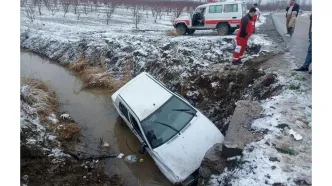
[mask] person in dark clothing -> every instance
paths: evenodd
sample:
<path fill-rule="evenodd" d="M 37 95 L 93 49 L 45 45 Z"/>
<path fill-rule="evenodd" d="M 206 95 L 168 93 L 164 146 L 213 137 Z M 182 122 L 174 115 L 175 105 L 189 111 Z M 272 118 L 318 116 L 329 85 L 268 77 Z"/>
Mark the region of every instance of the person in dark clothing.
<path fill-rule="evenodd" d="M 236 45 L 235 50 L 233 56 L 234 56 L 233 60 L 233 64 L 236 65 L 242 64 L 241 58 L 243 55 L 246 49 L 247 43 L 249 38 L 252 34 L 254 31 L 254 27 L 255 25 L 253 20 L 253 16 L 255 16 L 256 12 L 256 7 L 255 9 L 254 7 L 250 9 L 248 14 L 245 15 L 241 20 L 240 27 L 236 37 Z"/>
<path fill-rule="evenodd" d="M 204 19 L 205 8 L 202 8 L 198 10 L 193 16 L 193 26 L 198 26 L 202 24 L 203 23 L 204 23 L 203 19 Z"/>
<path fill-rule="evenodd" d="M 303 63 L 302 67 L 301 67 L 297 69 L 293 69 L 296 71 L 309 71 L 309 67 L 312 62 L 312 14 L 310 15 L 310 19 L 309 36 L 309 45 L 306 58 L 304 64 Z M 312 71 L 310 71 L 309 73 L 310 75 Z"/>
<path fill-rule="evenodd" d="M 290 32 L 289 25 L 288 27 L 290 21 L 292 17 L 292 12 L 296 11 L 297 12 L 296 14 L 296 18 L 298 15 L 300 7 L 296 2 L 296 0 L 291 0 L 289 5 L 286 9 L 286 25 L 287 33 L 284 35 L 289 37 L 290 36 Z"/>

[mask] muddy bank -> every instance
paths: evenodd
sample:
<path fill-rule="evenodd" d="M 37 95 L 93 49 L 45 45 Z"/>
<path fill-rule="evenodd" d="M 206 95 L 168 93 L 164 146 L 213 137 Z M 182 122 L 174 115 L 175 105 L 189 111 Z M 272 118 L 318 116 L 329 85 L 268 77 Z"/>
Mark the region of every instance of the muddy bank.
<path fill-rule="evenodd" d="M 124 123 L 120 119 L 115 109 L 110 102 L 110 92 L 106 90 L 96 89 L 85 89 L 81 80 L 68 70 L 47 59 L 43 58 L 31 53 L 21 52 L 21 77 L 29 77 L 38 78 L 48 83 L 55 92 L 61 103 L 59 108 L 61 112 L 69 113 L 71 116 L 81 128 L 79 140 L 79 143 L 76 143 L 75 150 L 95 155 L 110 155 L 122 153 L 126 156 L 132 154 L 144 159 L 144 163 L 126 164 L 123 159 L 110 159 L 99 161 L 104 164 L 105 173 L 110 177 L 117 175 L 121 176 L 124 185 L 133 185 L 153 183 L 157 185 L 169 185 L 168 180 L 164 177 L 148 154 L 142 155 L 138 153 L 140 143 Z M 104 143 L 108 143 L 110 147 L 103 147 Z"/>
<path fill-rule="evenodd" d="M 230 65 L 233 50 L 235 46 L 235 40 L 234 36 L 221 37 L 177 37 L 126 35 L 107 36 L 103 37 L 87 36 L 82 39 L 73 41 L 61 39 L 44 34 L 37 34 L 40 33 L 32 29 L 24 30 L 21 29 L 21 47 L 28 49 L 39 54 L 55 60 L 64 65 L 68 65 L 72 70 L 78 74 L 85 83 L 86 87 L 101 87 L 113 91 L 120 87 L 130 79 L 143 71 L 147 71 L 159 80 L 165 83 L 171 90 L 176 91 L 198 106 L 221 130 L 225 120 L 234 111 L 234 102 L 242 97 L 242 90 L 263 74 L 258 72 L 258 68 L 235 68 Z M 260 35 L 255 35 L 250 40 L 243 60 L 250 64 L 260 58 L 265 58 L 278 52 L 269 50 L 274 47 L 272 42 Z M 215 92 L 210 100 L 210 91 Z M 213 86 L 217 83 L 221 84 L 218 86 Z M 234 84 L 229 88 L 229 83 Z"/>
<path fill-rule="evenodd" d="M 68 121 L 64 119 L 60 119 L 59 106 L 59 100 L 46 83 L 37 79 L 25 78 L 21 78 L 21 90 L 20 94 L 21 106 L 21 129 L 20 133 L 21 139 L 21 143 L 20 147 L 21 153 L 21 183 L 28 185 L 54 185 L 63 184 L 64 180 L 69 184 L 74 185 L 82 184 L 85 185 L 98 185 L 102 184 L 113 185 L 122 185 L 121 178 L 116 175 L 109 177 L 105 174 L 102 164 L 95 162 L 89 162 L 76 160 L 66 153 L 63 152 L 76 143 L 80 134 L 80 127 L 73 121 Z"/>

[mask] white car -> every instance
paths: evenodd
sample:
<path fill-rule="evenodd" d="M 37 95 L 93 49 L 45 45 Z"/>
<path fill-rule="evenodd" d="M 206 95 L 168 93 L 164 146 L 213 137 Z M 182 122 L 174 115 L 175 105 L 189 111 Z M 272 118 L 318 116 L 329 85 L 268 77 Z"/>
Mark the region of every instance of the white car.
<path fill-rule="evenodd" d="M 131 80 L 112 95 L 112 101 L 117 111 L 128 126 L 142 143 L 140 153 L 148 152 L 155 162 L 161 171 L 168 179 L 171 183 L 175 184 L 188 185 L 198 177 L 198 170 L 207 150 L 217 143 L 222 143 L 224 139 L 223 135 L 213 123 L 199 111 L 188 103 L 189 102 L 177 94 L 170 91 L 160 82 L 147 73 L 143 72 Z"/>
<path fill-rule="evenodd" d="M 218 35 L 223 35 L 232 34 L 239 26 L 242 18 L 247 12 L 247 7 L 245 1 L 239 1 L 232 0 L 226 1 L 221 2 L 204 4 L 197 7 L 192 15 L 193 16 L 184 16 L 174 19 L 173 25 L 179 35 L 192 34 L 197 30 L 212 30 L 217 29 Z"/>

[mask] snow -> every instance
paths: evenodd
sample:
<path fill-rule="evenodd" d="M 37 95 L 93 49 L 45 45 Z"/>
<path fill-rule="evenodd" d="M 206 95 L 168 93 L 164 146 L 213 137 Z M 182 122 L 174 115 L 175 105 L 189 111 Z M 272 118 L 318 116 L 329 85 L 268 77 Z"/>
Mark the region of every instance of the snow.
<path fill-rule="evenodd" d="M 48 127 L 46 123 L 42 123 L 39 116 L 38 111 L 48 108 L 48 104 L 47 100 L 49 99 L 50 93 L 41 89 L 35 87 L 28 84 L 21 83 L 20 96 L 21 94 L 21 110 L 20 114 L 21 126 L 21 133 L 23 133 L 24 138 L 21 138 L 21 145 L 25 145 L 28 146 L 32 145 L 39 148 L 45 152 L 49 157 L 53 157 L 52 162 L 55 163 L 62 161 L 61 157 L 66 156 L 70 156 L 62 152 L 62 150 L 56 147 L 53 149 L 51 144 L 61 144 L 57 141 L 57 137 L 52 132 L 48 130 Z M 53 113 L 49 115 L 51 116 L 45 117 L 49 120 L 54 124 L 59 122 L 55 114 Z"/>
<path fill-rule="evenodd" d="M 61 117 L 59 118 L 64 119 L 70 119 L 70 115 L 68 114 L 63 114 L 59 116 Z"/>
<path fill-rule="evenodd" d="M 288 65 L 283 68 L 277 67 L 277 70 L 272 69 L 270 71 L 278 74 L 278 83 L 285 86 L 281 94 L 262 101 L 263 112 L 260 117 L 251 123 L 251 129 L 257 132 L 265 132 L 263 139 L 247 144 L 244 150 L 243 155 L 239 161 L 239 166 L 231 170 L 226 169 L 221 175 L 213 175 L 209 183 L 211 185 L 225 185 L 229 184 L 236 185 L 271 185 L 278 183 L 289 186 L 293 186 L 297 185 L 295 181 L 303 180 L 311 184 L 312 167 L 311 146 L 312 142 L 311 129 L 311 96 L 311 87 L 307 81 L 301 81 L 298 74 L 291 76 L 289 71 L 284 68 L 291 68 L 293 61 L 290 60 Z M 299 84 L 299 89 L 289 88 L 294 84 Z M 284 61 L 276 59 L 276 62 L 279 63 Z M 288 127 L 279 127 L 283 125 Z M 272 161 L 277 158 L 278 161 Z"/>
<path fill-rule="evenodd" d="M 310 18 L 310 15 L 313 13 L 311 12 L 302 12 L 304 13 L 300 14 L 301 17 L 305 17 Z"/>
<path fill-rule="evenodd" d="M 138 30 L 133 29 L 130 11 L 120 8 L 115 11 L 109 26 L 106 22 L 102 14 L 93 12 L 86 15 L 82 14 L 79 21 L 71 11 L 63 19 L 63 14 L 59 12 L 53 17 L 47 10 L 43 10 L 43 16 L 36 15 L 36 19 L 32 24 L 26 17 L 23 9 L 21 9 L 21 46 L 65 64 L 75 62 L 81 53 L 85 55 L 88 63 L 104 65 L 107 69 L 118 76 L 128 59 L 132 59 L 135 75 L 143 71 L 148 71 L 158 79 L 170 77 L 168 85 L 183 83 L 185 79 L 198 71 L 220 71 L 231 62 L 235 45 L 235 35 L 225 36 L 217 36 L 214 31 L 198 31 L 192 36 L 182 36 L 174 37 L 165 35 L 167 30 L 173 29 L 170 16 L 165 16 L 155 24 L 148 11 L 149 17 L 144 16 Z M 219 185 L 218 181 L 224 182 L 228 180 L 235 185 L 265 185 L 265 180 L 270 185 L 277 182 L 284 183 L 290 183 L 297 178 L 311 177 L 311 157 L 307 156 L 309 150 L 307 146 L 299 145 L 293 147 L 298 153 L 297 157 L 279 153 L 270 143 L 274 142 L 284 144 L 304 143 L 311 142 L 311 135 L 306 134 L 307 128 L 297 128 L 293 125 L 300 118 L 311 123 L 311 109 L 300 109 L 300 107 L 307 108 L 312 99 L 300 91 L 306 91 L 302 85 L 298 91 L 287 89 L 281 94 L 270 99 L 263 101 L 262 106 L 264 108 L 263 117 L 253 121 L 251 128 L 258 132 L 269 130 L 262 140 L 250 144 L 246 147 L 243 157 L 237 159 L 244 162 L 241 167 L 234 170 L 228 170 L 220 175 L 216 175 L 210 180 L 211 185 Z M 248 48 L 261 47 L 257 53 L 245 53 L 243 62 L 256 56 L 260 56 L 263 52 L 273 52 L 275 44 L 263 34 L 255 34 L 249 39 Z M 283 130 L 277 127 L 281 123 L 286 123 L 304 139 L 296 142 L 289 134 L 285 135 Z M 285 84 L 298 83 L 295 79 L 291 81 L 286 77 L 280 76 L 278 81 Z M 187 91 L 187 97 L 194 97 L 200 94 L 197 90 Z M 267 20 L 262 12 L 260 20 L 256 25 L 258 28 Z M 272 162 L 268 160 L 272 156 L 277 156 L 280 162 Z M 34 112 L 34 108 L 24 106 L 26 112 Z M 55 149 L 52 156 L 61 156 L 60 152 Z M 211 87 L 219 86 L 217 82 L 212 82 Z M 21 86 L 21 90 L 27 88 Z M 229 177 L 237 179 L 225 179 Z M 219 65 L 217 70 L 215 64 Z M 34 122 L 39 123 L 36 118 Z M 58 128 L 64 127 L 60 124 Z M 266 177 L 268 173 L 270 180 Z"/>
<path fill-rule="evenodd" d="M 65 156 L 70 157 L 70 155 L 63 153 L 64 152 L 60 149 L 58 148 L 53 148 L 48 156 L 51 157 L 61 157 Z"/>
<path fill-rule="evenodd" d="M 271 13 L 261 13 L 259 19 L 256 23 L 255 26 L 257 28 L 264 24 L 266 21 L 266 16 L 270 14 Z"/>
<path fill-rule="evenodd" d="M 51 114 L 48 118 L 51 122 L 52 121 L 53 124 L 57 124 L 59 121 L 57 119 L 55 114 Z"/>
<path fill-rule="evenodd" d="M 110 25 L 106 25 L 104 18 L 99 15 L 101 13 L 92 12 L 87 15 L 82 15 L 78 21 L 76 15 L 71 12 L 67 13 L 65 19 L 60 11 L 53 17 L 48 10 L 42 9 L 42 16 L 36 15 L 36 20 L 32 23 L 26 16 L 23 7 L 21 10 L 21 46 L 42 54 L 52 59 L 58 60 L 64 63 L 71 63 L 75 61 L 83 50 L 83 45 L 87 46 L 85 54 L 94 61 L 99 59 L 93 59 L 96 51 L 106 51 L 99 55 L 105 55 L 107 51 L 122 56 L 123 51 L 132 48 L 132 53 L 135 54 L 134 61 L 139 68 L 143 69 L 147 65 L 149 58 L 161 60 L 160 52 L 170 52 L 169 55 L 173 57 L 180 58 L 179 54 L 186 53 L 191 53 L 194 61 L 202 61 L 200 64 L 207 66 L 212 62 L 221 58 L 225 60 L 231 61 L 235 40 L 235 35 L 221 37 L 216 35 L 216 31 L 198 31 L 192 36 L 180 36 L 176 37 L 166 36 L 167 30 L 174 29 L 171 23 L 171 16 L 166 16 L 154 23 L 151 12 L 147 12 L 149 17 L 143 16 L 142 22 L 139 25 L 139 31 L 133 31 L 133 23 L 131 23 L 131 12 L 123 8 L 117 8 L 113 16 Z M 248 46 L 259 45 L 265 45 L 269 43 L 264 35 L 256 35 L 250 39 Z M 162 50 L 163 46 L 168 44 L 173 46 L 167 50 Z M 263 13 L 260 20 L 266 20 Z M 119 68 L 119 61 L 114 67 Z M 211 52 L 206 55 L 206 51 Z M 268 46 L 265 50 L 269 51 Z"/>

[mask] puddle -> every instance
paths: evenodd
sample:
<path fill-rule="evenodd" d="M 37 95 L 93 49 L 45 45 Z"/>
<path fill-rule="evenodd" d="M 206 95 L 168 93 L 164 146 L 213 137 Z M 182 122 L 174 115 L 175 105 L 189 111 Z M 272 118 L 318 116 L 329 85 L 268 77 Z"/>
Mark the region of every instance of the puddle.
<path fill-rule="evenodd" d="M 44 81 L 48 82 L 59 98 L 60 102 L 64 104 L 61 107 L 61 111 L 68 112 L 71 116 L 79 125 L 83 127 L 82 134 L 84 137 L 82 144 L 77 147 L 78 150 L 98 155 L 99 151 L 100 138 L 109 143 L 112 148 L 112 153 L 118 154 L 120 152 L 125 154 L 125 156 L 132 154 L 144 159 L 143 163 L 128 164 L 122 159 L 112 159 L 106 160 L 105 170 L 107 174 L 111 175 L 118 174 L 124 178 L 125 185 L 171 185 L 169 181 L 165 178 L 153 161 L 151 157 L 146 153 L 142 155 L 138 153 L 140 143 L 136 137 L 122 121 L 118 115 L 110 100 L 110 92 L 99 90 L 81 90 L 81 81 L 68 70 L 48 60 L 30 52 L 21 51 L 21 62 L 20 73 L 21 77 L 37 78 Z"/>

